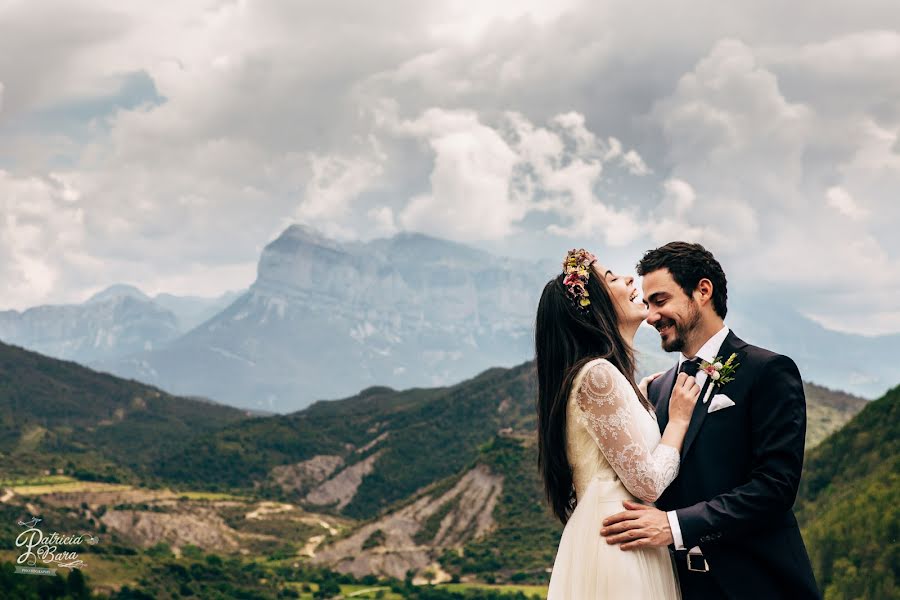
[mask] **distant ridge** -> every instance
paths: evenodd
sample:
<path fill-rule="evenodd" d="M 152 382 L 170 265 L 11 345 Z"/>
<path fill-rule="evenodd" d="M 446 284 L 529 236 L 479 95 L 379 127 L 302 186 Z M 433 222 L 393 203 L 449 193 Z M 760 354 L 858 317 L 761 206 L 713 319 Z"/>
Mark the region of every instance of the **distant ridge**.
<path fill-rule="evenodd" d="M 152 299 L 135 286 L 126 284 L 115 284 L 91 296 L 86 302 L 88 304 L 96 303 L 118 298 L 129 297 L 143 301 L 150 302 Z"/>

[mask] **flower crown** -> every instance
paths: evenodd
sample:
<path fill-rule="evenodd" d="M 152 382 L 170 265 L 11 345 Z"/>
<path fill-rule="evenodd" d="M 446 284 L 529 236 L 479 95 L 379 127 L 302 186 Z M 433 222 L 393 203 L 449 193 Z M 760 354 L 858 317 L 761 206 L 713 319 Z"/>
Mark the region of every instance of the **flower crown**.
<path fill-rule="evenodd" d="M 591 264 L 598 259 L 585 249 L 573 249 L 568 252 L 563 264 L 563 271 L 566 276 L 563 281 L 569 295 L 575 303 L 576 307 L 586 310 L 590 303 L 588 291 L 586 287 L 589 278 Z"/>

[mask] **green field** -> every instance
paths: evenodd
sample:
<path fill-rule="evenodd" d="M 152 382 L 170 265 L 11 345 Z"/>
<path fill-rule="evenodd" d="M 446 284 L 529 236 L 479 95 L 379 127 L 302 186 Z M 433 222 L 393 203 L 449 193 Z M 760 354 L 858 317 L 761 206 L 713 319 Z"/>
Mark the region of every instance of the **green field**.
<path fill-rule="evenodd" d="M 520 592 L 531 598 L 533 596 L 537 596 L 543 599 L 547 597 L 547 586 L 541 585 L 497 585 L 475 584 L 460 583 L 458 584 L 445 584 L 438 586 L 452 591 L 481 590 L 492 590 L 510 594 Z"/>

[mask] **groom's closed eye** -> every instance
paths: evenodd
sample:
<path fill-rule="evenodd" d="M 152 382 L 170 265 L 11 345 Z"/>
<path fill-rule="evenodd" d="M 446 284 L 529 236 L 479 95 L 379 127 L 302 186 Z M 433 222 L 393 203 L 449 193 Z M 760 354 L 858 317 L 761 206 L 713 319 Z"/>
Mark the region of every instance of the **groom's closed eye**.
<path fill-rule="evenodd" d="M 667 294 L 660 292 L 652 294 L 645 300 L 645 305 L 651 303 L 657 306 L 661 306 L 670 298 Z"/>

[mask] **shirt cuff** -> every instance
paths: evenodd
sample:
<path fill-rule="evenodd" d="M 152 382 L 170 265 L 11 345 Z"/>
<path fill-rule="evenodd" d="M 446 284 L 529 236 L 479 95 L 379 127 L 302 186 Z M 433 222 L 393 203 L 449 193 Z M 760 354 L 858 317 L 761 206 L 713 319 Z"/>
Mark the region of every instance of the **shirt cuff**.
<path fill-rule="evenodd" d="M 685 550 L 679 522 L 675 510 L 666 512 L 676 550 Z"/>

